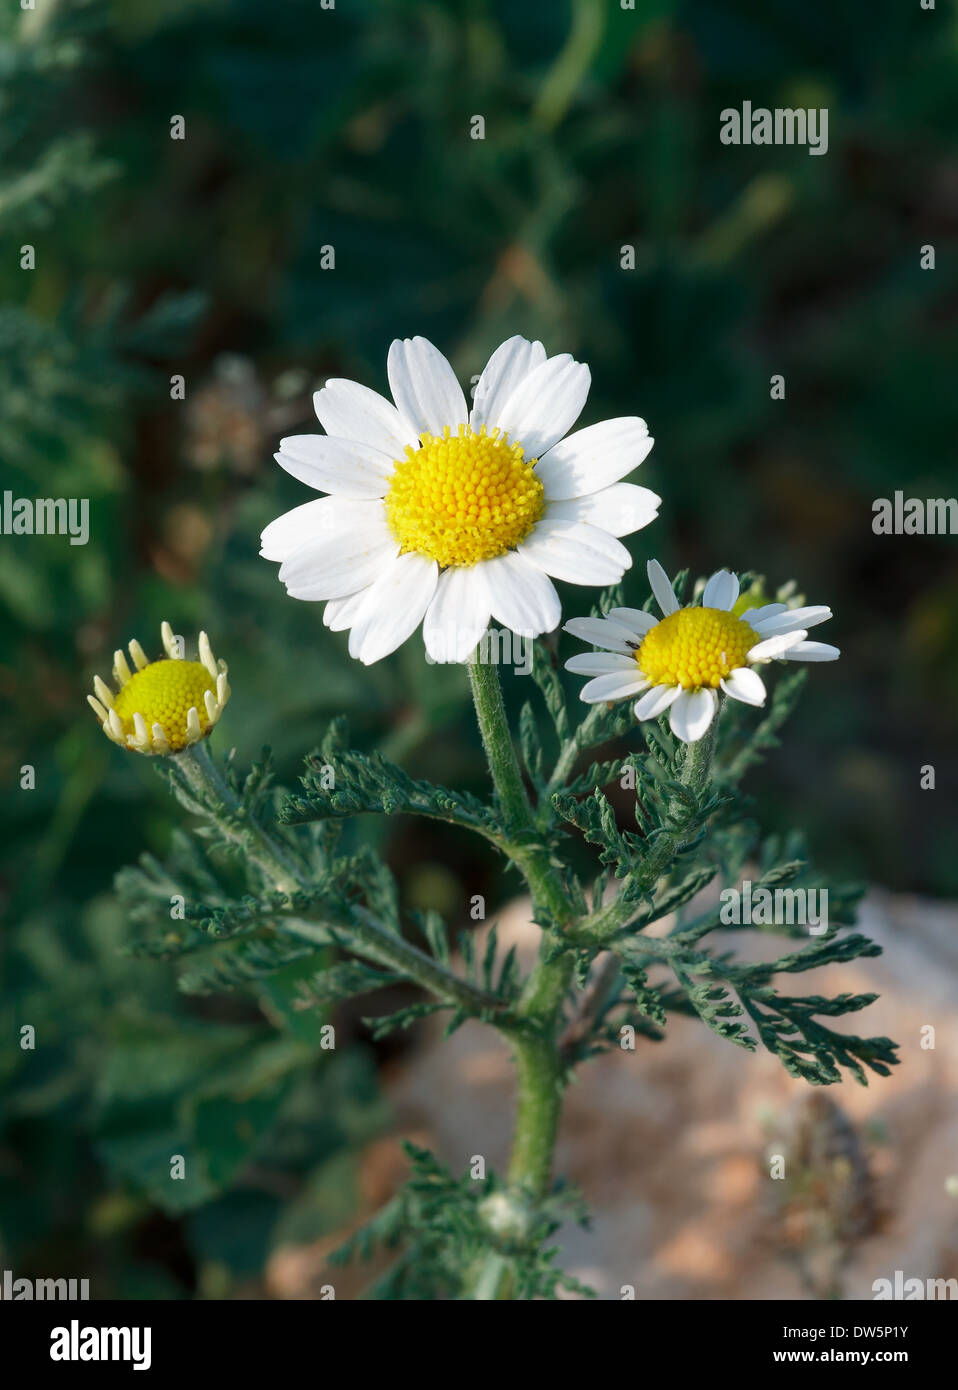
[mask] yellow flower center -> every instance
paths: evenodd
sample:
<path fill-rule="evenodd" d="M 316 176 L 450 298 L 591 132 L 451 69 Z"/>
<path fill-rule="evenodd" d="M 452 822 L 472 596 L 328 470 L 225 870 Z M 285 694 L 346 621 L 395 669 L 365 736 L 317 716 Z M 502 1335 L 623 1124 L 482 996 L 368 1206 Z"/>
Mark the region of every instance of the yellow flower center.
<path fill-rule="evenodd" d="M 385 502 L 388 523 L 403 552 L 414 551 L 436 561 L 443 567 L 467 567 L 505 553 L 525 539 L 544 511 L 544 489 L 519 443 L 509 444 L 506 437 L 461 425 L 456 436 L 446 431 L 442 438 L 424 434 L 419 450 L 407 446 L 406 457 L 397 461 Z"/>
<path fill-rule="evenodd" d="M 215 693 L 215 682 L 201 663 L 182 660 L 160 660 L 149 664 L 133 675 L 122 687 L 114 699 L 114 707 L 123 724 L 125 734 L 134 734 L 134 714 L 142 714 L 149 730 L 155 722 L 162 726 L 171 750 L 176 752 L 187 745 L 187 717 L 189 709 L 195 707 L 204 734 L 210 725 L 203 694 L 208 690 Z"/>
<path fill-rule="evenodd" d="M 637 663 L 644 676 L 654 685 L 678 685 L 685 689 L 717 688 L 733 669 L 743 666 L 748 652 L 760 639 L 748 623 L 720 609 L 695 607 L 682 609 L 665 618 L 648 632 L 636 654 Z"/>

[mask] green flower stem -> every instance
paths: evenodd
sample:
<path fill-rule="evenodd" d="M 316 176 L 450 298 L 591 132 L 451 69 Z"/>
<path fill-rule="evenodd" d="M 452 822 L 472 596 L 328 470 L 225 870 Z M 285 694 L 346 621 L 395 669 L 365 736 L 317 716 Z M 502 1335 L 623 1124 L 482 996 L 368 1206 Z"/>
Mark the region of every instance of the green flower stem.
<path fill-rule="evenodd" d="M 170 757 L 170 766 L 178 772 L 205 815 L 215 822 L 221 834 L 233 843 L 280 892 L 290 894 L 308 885 L 304 867 L 292 847 L 270 833 L 248 811 L 215 764 L 205 740 L 188 746 Z"/>
<path fill-rule="evenodd" d="M 521 869 L 532 894 L 534 909 L 542 909 L 557 923 L 563 924 L 572 920 L 575 914 L 567 892 L 550 861 L 548 849 L 544 846 L 524 784 L 506 716 L 497 665 L 478 661 L 478 652 L 471 658 L 468 669 L 479 728 L 502 813 L 509 841 L 505 848 Z"/>
<path fill-rule="evenodd" d="M 480 732 L 507 828 L 512 834 L 526 830 L 532 823 L 532 810 L 526 792 L 507 721 L 497 667 L 493 662 L 481 662 L 478 647 L 469 662 L 468 670 Z"/>
<path fill-rule="evenodd" d="M 556 1037 L 563 1003 L 571 983 L 574 960 L 569 952 L 554 955 L 555 932 L 547 930 L 539 959 L 527 980 L 517 1010 L 518 1024 L 505 1027 L 516 1059 L 518 1079 L 517 1119 L 508 1177 L 536 1198 L 548 1192 L 562 1100 L 563 1078 Z M 475 654 L 468 667 L 479 727 L 511 844 L 511 853 L 527 881 L 535 910 L 543 910 L 560 929 L 575 920 L 575 909 L 547 848 L 541 843 L 508 726 L 497 668 L 493 663 L 482 664 Z"/>
<path fill-rule="evenodd" d="M 563 1077 L 554 1025 L 540 1036 L 513 1034 L 511 1040 L 517 1068 L 517 1097 L 516 1120 L 508 1172 L 509 1180 L 521 1187 L 533 1198 L 543 1198 L 550 1189 L 554 1150 L 557 1138 L 563 1097 Z"/>
<path fill-rule="evenodd" d="M 696 795 L 701 795 L 710 780 L 716 737 L 718 719 L 716 715 L 712 720 L 706 733 L 699 741 L 685 745 L 685 754 L 680 781 Z"/>
<path fill-rule="evenodd" d="M 200 809 L 275 888 L 288 895 L 312 886 L 307 868 L 288 844 L 268 831 L 246 808 L 210 757 L 206 744 L 199 742 L 172 756 L 171 763 Z M 325 912 L 314 920 L 308 912 L 285 918 L 287 927 L 294 935 L 328 946 L 330 930 L 348 937 L 351 949 L 416 981 L 427 992 L 472 1014 L 503 1010 L 501 1002 L 453 974 L 424 952 L 390 930 L 363 907 L 355 907 L 341 915 Z"/>

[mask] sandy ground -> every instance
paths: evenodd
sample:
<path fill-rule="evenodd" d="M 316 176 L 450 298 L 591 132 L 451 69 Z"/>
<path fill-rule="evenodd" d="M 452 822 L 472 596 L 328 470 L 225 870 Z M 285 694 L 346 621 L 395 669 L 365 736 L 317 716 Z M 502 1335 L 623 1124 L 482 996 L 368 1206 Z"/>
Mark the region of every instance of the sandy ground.
<path fill-rule="evenodd" d="M 638 1042 L 635 1052 L 614 1051 L 585 1065 L 568 1093 L 556 1168 L 584 1191 L 593 1214 L 590 1228 L 567 1227 L 561 1234 L 564 1266 L 605 1298 L 620 1298 L 626 1286 L 639 1298 L 873 1298 L 873 1280 L 895 1276 L 958 1279 L 958 1195 L 950 1196 L 945 1185 L 958 1169 L 958 907 L 874 891 L 863 904 L 859 928 L 885 947 L 883 956 L 802 975 L 800 992 L 877 991 L 882 997 L 870 1009 L 836 1023 L 839 1030 L 888 1035 L 901 1044 L 901 1064 L 890 1077 L 820 1089 L 791 1079 L 767 1052 L 748 1054 L 716 1037 L 697 1020 L 670 1016 L 666 1042 Z M 478 1154 L 499 1171 L 505 1166 L 512 1123 L 513 1079 L 510 1053 L 491 1030 L 470 1023 L 440 1047 L 433 1028 L 423 1028 L 415 1049 L 385 1076 L 398 1136 L 372 1145 L 363 1158 L 362 1183 L 370 1211 L 384 1201 L 403 1176 L 399 1134 L 428 1143 L 458 1173 Z M 338 1238 L 308 1248 L 278 1252 L 269 1270 L 269 1289 L 280 1297 L 301 1297 L 332 1278 L 339 1297 L 353 1297 L 362 1283 L 339 1268 L 331 1275 L 323 1258 Z M 528 961 L 539 935 L 528 921 L 528 902 L 519 899 L 499 919 L 500 943 L 515 944 Z M 774 1156 L 784 1159 L 785 1179 L 771 1177 Z M 934 1048 L 921 1045 L 928 1024 L 935 1029 Z"/>

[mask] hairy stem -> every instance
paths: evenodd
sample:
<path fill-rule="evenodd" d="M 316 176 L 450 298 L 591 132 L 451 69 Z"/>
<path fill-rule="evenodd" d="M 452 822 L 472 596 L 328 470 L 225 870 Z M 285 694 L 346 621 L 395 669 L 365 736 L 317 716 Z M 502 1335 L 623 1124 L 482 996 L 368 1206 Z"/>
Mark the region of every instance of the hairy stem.
<path fill-rule="evenodd" d="M 550 1189 L 553 1158 L 562 1106 L 563 1080 L 554 1031 L 544 1035 L 512 1040 L 518 1079 L 517 1115 L 508 1173 L 509 1179 L 522 1187 L 534 1198 L 544 1197 Z"/>
<path fill-rule="evenodd" d="M 530 827 L 532 822 L 532 809 L 526 792 L 506 716 L 497 667 L 492 661 L 482 662 L 478 648 L 470 660 L 468 669 L 478 724 L 507 829 L 511 834 L 520 833 Z"/>
<path fill-rule="evenodd" d="M 249 812 L 214 762 L 204 741 L 189 746 L 172 756 L 171 763 L 210 820 L 215 820 L 221 834 L 235 845 L 279 891 L 289 894 L 307 885 L 304 866 L 291 846 L 272 834 Z"/>
<path fill-rule="evenodd" d="M 493 662 L 482 663 L 476 652 L 469 664 L 469 674 L 478 724 L 509 840 L 506 848 L 521 870 L 532 894 L 534 911 L 541 909 L 558 924 L 570 922 L 575 913 L 561 878 L 550 861 L 549 851 L 543 844 L 526 791 L 507 720 L 497 666 Z"/>
<path fill-rule="evenodd" d="M 575 908 L 547 847 L 539 843 L 533 809 L 527 797 L 506 717 L 497 668 L 493 663 L 483 664 L 474 655 L 469 670 L 478 723 L 493 780 L 513 847 L 512 853 L 529 886 L 535 910 L 543 909 L 555 926 L 545 933 L 538 962 L 526 981 L 517 1010 L 518 1024 L 504 1028 L 516 1058 L 518 1082 L 517 1115 L 508 1177 L 536 1199 L 548 1193 L 561 1108 L 563 1081 L 557 1038 L 563 1003 L 571 982 L 574 961 L 570 952 L 555 953 L 556 933 L 575 919 Z"/>

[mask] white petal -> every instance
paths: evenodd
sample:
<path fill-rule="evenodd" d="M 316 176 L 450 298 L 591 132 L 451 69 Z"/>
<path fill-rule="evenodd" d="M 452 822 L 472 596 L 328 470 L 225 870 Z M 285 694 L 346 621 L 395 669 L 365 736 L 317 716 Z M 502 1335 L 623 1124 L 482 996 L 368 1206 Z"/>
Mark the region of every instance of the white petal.
<path fill-rule="evenodd" d="M 746 660 L 750 662 L 775 659 L 804 639 L 807 635 L 805 631 L 800 629 L 796 632 L 781 634 L 764 639 L 750 649 L 746 656 Z"/>
<path fill-rule="evenodd" d="M 330 379 L 313 397 L 315 412 L 327 435 L 366 444 L 393 459 L 403 458 L 407 446 L 419 448 L 419 438 L 413 425 L 401 415 L 392 402 L 364 385 L 345 379 Z"/>
<path fill-rule="evenodd" d="M 646 689 L 648 684 L 633 663 L 631 671 L 621 671 L 599 675 L 585 684 L 580 692 L 580 698 L 587 703 L 596 703 L 616 700 L 631 697 Z"/>
<path fill-rule="evenodd" d="M 717 709 L 717 697 L 714 690 L 707 687 L 692 691 L 683 691 L 680 697 L 672 705 L 670 711 L 670 726 L 675 736 L 687 744 L 699 741 L 708 730 Z"/>
<path fill-rule="evenodd" d="M 632 653 L 639 642 L 627 626 L 601 618 L 573 618 L 564 625 L 564 630 L 572 635 L 608 651 L 626 654 Z"/>
<path fill-rule="evenodd" d="M 578 363 L 567 353 L 550 358 L 534 369 L 519 383 L 495 418 L 489 421 L 490 426 L 497 425 L 512 441 L 521 443 L 527 460 L 541 458 L 574 424 L 584 406 L 590 386 L 590 374 L 587 366 Z"/>
<path fill-rule="evenodd" d="M 780 614 L 769 616 L 758 621 L 751 621 L 751 625 L 761 636 L 765 637 L 801 628 L 807 629 L 830 619 L 834 615 L 828 606 L 814 606 L 787 610 Z"/>
<path fill-rule="evenodd" d="M 590 495 L 610 487 L 641 464 L 653 446 L 645 421 L 637 417 L 623 417 L 605 421 L 578 431 L 554 446 L 540 461 L 536 471 L 544 486 L 547 500 L 558 501 Z"/>
<path fill-rule="evenodd" d="M 341 631 L 349 629 L 355 620 L 361 608 L 368 590 L 367 585 L 356 592 L 345 597 L 327 602 L 323 614 L 323 624 L 333 631 Z"/>
<path fill-rule="evenodd" d="M 420 434 L 426 432 L 440 437 L 447 426 L 454 435 L 458 426 L 468 422 L 468 411 L 464 395 L 448 359 L 431 343 L 420 336 L 413 339 L 394 340 L 390 347 L 387 360 L 387 373 L 391 390 L 398 409 L 413 425 Z"/>
<path fill-rule="evenodd" d="M 279 576 L 293 597 L 311 600 L 342 598 L 373 582 L 398 554 L 399 544 L 389 531 L 384 516 L 361 534 L 351 532 L 308 542 L 293 552 L 281 566 Z"/>
<path fill-rule="evenodd" d="M 637 719 L 644 720 L 657 717 L 667 709 L 683 692 L 680 686 L 655 685 L 635 704 L 634 711 Z"/>
<path fill-rule="evenodd" d="M 617 537 L 628 535 L 646 526 L 657 516 L 661 498 L 651 490 L 627 483 L 618 483 L 591 495 L 563 501 L 547 502 L 545 520 L 585 521 Z"/>
<path fill-rule="evenodd" d="M 676 599 L 672 585 L 664 569 L 658 561 L 653 559 L 648 562 L 647 567 L 648 578 L 653 594 L 665 616 L 669 616 L 678 611 L 680 605 Z"/>
<path fill-rule="evenodd" d="M 635 677 L 639 673 L 634 658 L 606 651 L 577 654 L 565 662 L 565 668 L 573 673 L 590 675 L 609 674 L 616 672 L 629 672 Z"/>
<path fill-rule="evenodd" d="M 757 672 L 747 667 L 740 667 L 733 670 L 729 676 L 721 681 L 721 687 L 730 697 L 750 705 L 757 706 L 764 704 L 766 697 L 766 686 Z"/>
<path fill-rule="evenodd" d="M 385 495 L 393 468 L 393 460 L 387 455 L 364 444 L 317 435 L 302 435 L 282 439 L 276 461 L 293 477 L 318 490 L 352 498 L 377 498 Z"/>
<path fill-rule="evenodd" d="M 472 426 L 476 431 L 484 424 L 491 428 L 497 423 L 497 419 L 512 393 L 529 373 L 546 361 L 546 352 L 541 342 L 531 342 L 517 334 L 500 345 L 490 357 L 476 386 L 470 420 Z"/>
<path fill-rule="evenodd" d="M 328 496 L 309 501 L 276 518 L 262 531 L 260 556 L 275 561 L 284 561 L 298 548 L 310 540 L 328 537 L 349 529 L 362 532 L 369 525 L 377 526 L 382 514 L 382 502 L 376 499 L 355 500 L 338 496 Z"/>
<path fill-rule="evenodd" d="M 533 637 L 552 630 L 558 625 L 561 615 L 561 605 L 552 581 L 541 571 L 515 552 L 511 552 L 482 563 L 482 576 L 488 588 L 491 615 L 518 634 Z"/>
<path fill-rule="evenodd" d="M 605 585 L 617 583 L 625 570 L 631 566 L 631 555 L 621 543 L 607 533 L 585 523 L 555 522 L 546 520 L 538 523 L 528 537 L 517 546 L 518 553 L 548 574 L 571 583 Z"/>
<path fill-rule="evenodd" d="M 787 605 L 783 603 L 774 603 L 746 610 L 741 617 L 754 627 L 760 622 L 767 618 L 787 611 Z"/>
<path fill-rule="evenodd" d="M 704 589 L 702 600 L 702 606 L 727 611 L 731 610 L 738 598 L 740 585 L 737 576 L 726 570 L 720 570 L 711 576 Z"/>
<path fill-rule="evenodd" d="M 451 568 L 440 575 L 436 592 L 424 618 L 423 633 L 427 653 L 434 662 L 461 662 L 466 660 L 478 644 L 489 624 L 491 613 L 487 586 L 482 572 L 483 565 L 466 568 Z"/>
<path fill-rule="evenodd" d="M 410 636 L 422 620 L 435 592 L 438 576 L 438 564 L 416 553 L 408 553 L 397 557 L 366 591 L 363 603 L 352 625 L 349 641 L 349 654 L 367 666 L 392 652 Z"/>
<path fill-rule="evenodd" d="M 640 638 L 657 625 L 660 620 L 651 613 L 633 608 L 621 607 L 610 609 L 607 617 L 625 627 Z"/>
<path fill-rule="evenodd" d="M 808 642 L 802 641 L 790 648 L 785 655 L 785 660 L 803 660 L 817 662 L 833 661 L 839 658 L 841 650 L 832 645 L 818 642 Z"/>

